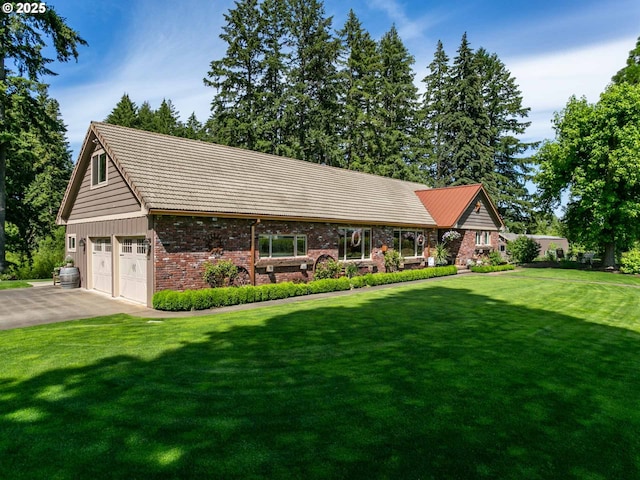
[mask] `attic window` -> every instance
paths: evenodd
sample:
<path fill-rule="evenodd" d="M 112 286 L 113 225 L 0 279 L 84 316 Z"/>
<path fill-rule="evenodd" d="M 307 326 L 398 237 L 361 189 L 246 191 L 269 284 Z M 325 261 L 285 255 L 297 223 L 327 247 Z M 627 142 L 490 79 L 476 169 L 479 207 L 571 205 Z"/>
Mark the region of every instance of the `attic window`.
<path fill-rule="evenodd" d="M 91 169 L 92 181 L 92 187 L 98 186 L 107 183 L 107 157 L 106 153 L 98 153 L 92 157 Z"/>

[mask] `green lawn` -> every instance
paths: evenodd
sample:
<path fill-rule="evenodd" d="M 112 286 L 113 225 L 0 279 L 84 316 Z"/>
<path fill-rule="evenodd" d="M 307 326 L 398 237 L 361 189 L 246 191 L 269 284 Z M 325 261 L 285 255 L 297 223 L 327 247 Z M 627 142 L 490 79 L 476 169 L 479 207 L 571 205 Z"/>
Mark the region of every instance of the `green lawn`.
<path fill-rule="evenodd" d="M 211 316 L 153 321 L 123 315 L 0 332 L 0 478 L 23 479 L 151 479 L 217 478 L 232 479 L 456 479 L 625 479 L 640 477 L 640 288 L 588 282 L 579 271 L 561 282 L 508 274 L 492 276 L 463 276 L 345 296 Z"/>
<path fill-rule="evenodd" d="M 29 282 L 19 280 L 13 280 L 9 281 L 0 281 L 0 290 L 10 289 L 17 288 L 27 288 L 32 286 L 28 283 Z"/>

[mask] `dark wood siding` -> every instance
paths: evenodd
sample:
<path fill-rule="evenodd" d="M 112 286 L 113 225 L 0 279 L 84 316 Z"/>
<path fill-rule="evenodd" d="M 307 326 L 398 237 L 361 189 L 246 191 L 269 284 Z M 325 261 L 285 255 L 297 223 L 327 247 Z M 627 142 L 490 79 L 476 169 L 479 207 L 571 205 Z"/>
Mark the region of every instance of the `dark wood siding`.
<path fill-rule="evenodd" d="M 474 230 L 499 230 L 500 226 L 500 222 L 495 216 L 492 208 L 484 194 L 479 193 L 477 197 L 472 201 L 470 205 L 461 217 L 456 228 Z M 480 202 L 480 207 L 478 211 L 477 207 L 478 202 Z"/>
<path fill-rule="evenodd" d="M 82 183 L 70 214 L 69 220 L 89 219 L 93 217 L 138 212 L 141 208 L 140 204 L 120 173 L 113 162 L 108 157 L 108 165 L 107 184 L 99 187 L 91 188 L 91 166 L 89 165 L 84 174 Z"/>

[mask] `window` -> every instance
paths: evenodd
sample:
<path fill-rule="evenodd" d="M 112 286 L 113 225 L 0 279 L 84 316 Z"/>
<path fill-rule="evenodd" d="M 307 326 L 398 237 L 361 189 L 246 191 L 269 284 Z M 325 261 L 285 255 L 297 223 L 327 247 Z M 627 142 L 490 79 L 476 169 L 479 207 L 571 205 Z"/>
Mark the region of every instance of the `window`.
<path fill-rule="evenodd" d="M 76 252 L 76 234 L 68 234 L 67 237 L 67 243 L 66 241 L 67 247 L 67 252 Z"/>
<path fill-rule="evenodd" d="M 423 250 L 426 240 L 423 231 L 394 230 L 394 239 L 393 248 L 397 251 L 404 257 L 418 257 L 423 255 Z"/>
<path fill-rule="evenodd" d="M 476 234 L 476 245 L 490 245 L 490 232 L 486 231 L 477 231 Z"/>
<path fill-rule="evenodd" d="M 340 229 L 339 248 L 339 260 L 357 260 L 370 259 L 371 255 L 371 229 L 353 228 L 345 228 Z"/>
<path fill-rule="evenodd" d="M 107 158 L 106 153 L 101 153 L 93 156 L 91 166 L 92 186 L 96 186 L 107 183 Z"/>
<path fill-rule="evenodd" d="M 275 257 L 283 257 L 306 256 L 307 251 L 306 246 L 306 235 L 260 235 L 259 240 L 259 249 L 260 257 L 264 258 Z"/>

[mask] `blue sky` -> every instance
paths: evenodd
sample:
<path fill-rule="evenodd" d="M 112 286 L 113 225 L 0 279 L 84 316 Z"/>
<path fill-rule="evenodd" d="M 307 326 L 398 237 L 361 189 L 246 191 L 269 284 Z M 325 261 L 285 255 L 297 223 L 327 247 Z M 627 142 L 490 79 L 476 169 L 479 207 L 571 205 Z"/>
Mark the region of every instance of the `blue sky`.
<path fill-rule="evenodd" d="M 640 33 L 640 2 L 636 0 L 475 1 L 385 0 L 325 0 L 326 15 L 333 16 L 333 29 L 341 29 L 351 7 L 376 40 L 395 23 L 405 44 L 416 60 L 414 67 L 417 85 L 427 73 L 438 40 L 442 40 L 448 55 L 453 58 L 465 31 L 473 49 L 482 47 L 499 56 L 515 78 L 523 94 L 525 106 L 532 108 L 529 118 L 532 122 L 524 140 L 541 140 L 554 137 L 551 122 L 554 112 L 561 110 L 572 94 L 595 101 L 616 72 L 623 66 Z M 223 15 L 235 4 L 232 0 L 106 0 L 91 2 L 84 0 L 48 0 L 58 12 L 90 45 L 81 48 L 78 63 L 55 64 L 53 68 L 59 75 L 47 78 L 51 96 L 59 100 L 75 160 L 90 121 L 104 119 L 126 91 L 138 105 L 147 99 L 155 109 L 164 98 L 171 99 L 184 121 L 194 111 L 202 122 L 209 116 L 214 90 L 202 84 L 211 60 L 223 57 L 226 45 L 218 36 L 224 23 Z"/>

